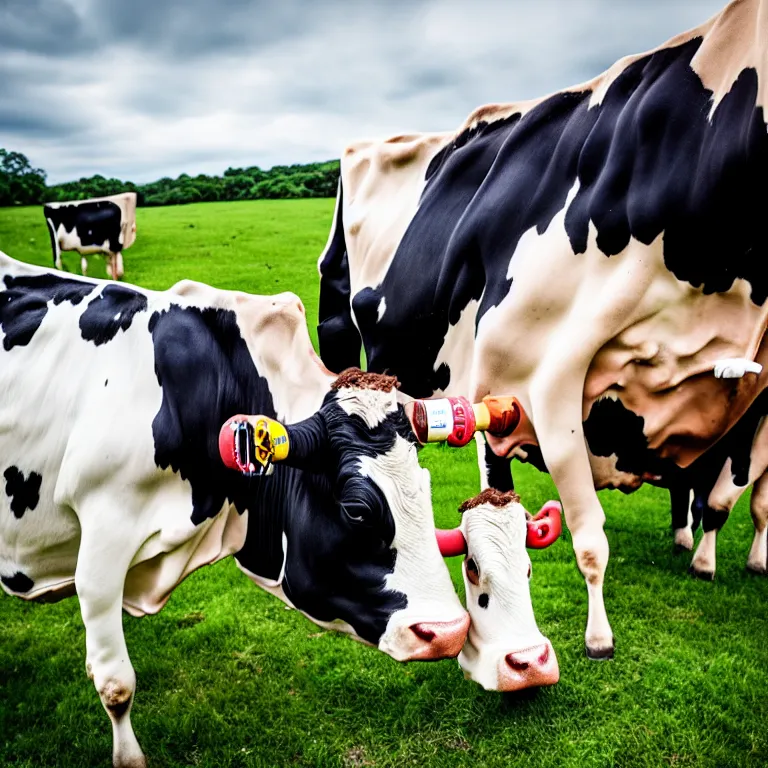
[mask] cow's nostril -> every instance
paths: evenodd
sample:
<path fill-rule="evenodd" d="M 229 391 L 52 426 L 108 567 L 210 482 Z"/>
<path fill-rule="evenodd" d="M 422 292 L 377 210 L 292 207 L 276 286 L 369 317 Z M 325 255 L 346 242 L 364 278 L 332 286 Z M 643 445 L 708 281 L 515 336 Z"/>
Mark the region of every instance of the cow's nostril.
<path fill-rule="evenodd" d="M 546 666 L 550 660 L 550 651 L 549 642 L 541 645 L 507 654 L 505 658 L 506 663 L 513 671 L 522 672 L 529 670 L 540 670 Z"/>
<path fill-rule="evenodd" d="M 517 671 L 522 671 L 527 670 L 530 666 L 528 662 L 524 661 L 519 661 L 514 658 L 514 654 L 508 654 L 506 658 L 507 664 L 513 669 Z"/>
<path fill-rule="evenodd" d="M 430 629 L 426 626 L 420 624 L 416 624 L 410 627 L 410 628 L 418 637 L 426 642 L 431 642 L 435 638 L 436 634 L 433 630 Z"/>

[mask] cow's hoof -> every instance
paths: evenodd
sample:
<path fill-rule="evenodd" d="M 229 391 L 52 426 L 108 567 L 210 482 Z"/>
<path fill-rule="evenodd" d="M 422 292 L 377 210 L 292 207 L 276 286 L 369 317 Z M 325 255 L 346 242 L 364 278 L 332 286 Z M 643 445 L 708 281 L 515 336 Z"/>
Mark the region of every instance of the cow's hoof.
<path fill-rule="evenodd" d="M 747 562 L 746 566 L 746 570 L 750 573 L 761 576 L 765 576 L 768 571 L 764 565 L 760 564 Z"/>
<path fill-rule="evenodd" d="M 673 546 L 673 552 L 676 556 L 684 552 L 692 552 L 692 546 L 687 546 L 681 543 L 675 542 Z"/>
<path fill-rule="evenodd" d="M 699 569 L 692 564 L 688 569 L 688 573 L 694 577 L 701 580 L 710 582 L 714 581 L 715 575 L 715 571 L 708 571 Z"/>
<path fill-rule="evenodd" d="M 585 644 L 586 655 L 590 660 L 603 661 L 613 659 L 614 655 L 614 646 L 592 648 L 588 645 Z"/>

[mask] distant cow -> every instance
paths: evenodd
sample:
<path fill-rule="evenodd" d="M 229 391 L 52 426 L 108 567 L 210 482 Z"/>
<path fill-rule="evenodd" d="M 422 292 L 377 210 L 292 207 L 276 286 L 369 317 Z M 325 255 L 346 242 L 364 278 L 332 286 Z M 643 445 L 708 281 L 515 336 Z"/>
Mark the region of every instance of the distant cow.
<path fill-rule="evenodd" d="M 746 566 L 748 570 L 761 574 L 768 572 L 768 545 L 766 541 L 768 516 L 768 391 L 764 391 L 755 401 L 743 418 L 723 439 L 687 469 L 671 484 L 672 522 L 676 545 L 689 550 L 693 548 L 693 534 L 701 524 L 703 534 L 692 561 L 690 571 L 699 578 L 710 580 L 714 578 L 716 566 L 716 537 L 740 497 L 752 485 L 750 509 L 755 531 Z"/>
<path fill-rule="evenodd" d="M 6 592 L 27 599 L 53 599 L 78 593 L 86 634 L 87 668 L 113 725 L 115 766 L 143 766 L 145 762 L 129 721 L 136 683 L 122 631 L 122 608 L 135 616 L 158 612 L 182 579 L 197 568 L 233 554 L 252 579 L 319 624 L 344 631 L 402 661 L 457 656 L 465 639 L 469 618 L 458 601 L 435 538 L 428 472 L 418 465 L 416 440 L 390 377 L 351 371 L 338 380 L 324 368 L 312 349 L 300 300 L 290 292 L 266 298 L 185 281 L 162 293 L 60 274 L 18 262 L 0 253 L 0 389 L 0 452 L 6 492 L 0 498 L 0 582 Z M 268 476 L 248 478 L 225 467 L 219 456 L 220 427 L 238 412 L 260 414 L 287 422 L 287 455 Z"/>
<path fill-rule="evenodd" d="M 397 136 L 387 141 L 358 142 L 344 151 L 334 227 L 321 260 L 319 347 L 326 366 L 337 367 L 359 360 L 361 339 L 369 369 L 397 374 L 406 393 L 420 398 L 443 392 L 466 395 L 476 402 L 488 393 L 516 396 L 522 409 L 518 428 L 509 436 L 486 436 L 495 462 L 490 483 L 511 486 L 507 458 L 522 455 L 548 469 L 559 492 L 589 597 L 586 646 L 590 658 L 613 655 L 613 635 L 603 601 L 603 580 L 610 553 L 596 487 L 636 488 L 645 480 L 658 480 L 692 463 L 735 425 L 767 383 L 768 282 L 764 189 L 768 171 L 768 134 L 764 110 L 768 100 L 768 0 L 736 0 L 710 21 L 644 54 L 624 58 L 593 81 L 532 101 L 481 107 L 456 132 Z"/>
<path fill-rule="evenodd" d="M 107 257 L 106 273 L 113 279 L 121 279 L 124 273 L 122 251 L 134 244 L 136 233 L 136 212 L 137 196 L 135 192 L 127 192 L 111 196 L 71 202 L 49 203 L 44 206 L 44 213 L 49 229 L 55 267 L 62 270 L 61 251 L 78 251 L 81 255 L 81 269 L 84 276 L 87 271 L 87 254 L 102 253 Z"/>

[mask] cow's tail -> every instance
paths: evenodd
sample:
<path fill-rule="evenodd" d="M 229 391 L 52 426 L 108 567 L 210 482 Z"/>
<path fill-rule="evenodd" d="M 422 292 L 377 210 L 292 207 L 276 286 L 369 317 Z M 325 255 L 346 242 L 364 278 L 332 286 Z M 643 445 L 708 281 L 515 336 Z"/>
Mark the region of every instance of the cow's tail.
<path fill-rule="evenodd" d="M 351 310 L 350 272 L 343 223 L 343 199 L 342 184 L 340 178 L 332 227 L 325 249 L 318 260 L 320 280 L 318 339 L 320 356 L 325 366 L 331 371 L 339 372 L 349 367 L 358 367 L 360 363 L 362 340 L 353 320 Z"/>

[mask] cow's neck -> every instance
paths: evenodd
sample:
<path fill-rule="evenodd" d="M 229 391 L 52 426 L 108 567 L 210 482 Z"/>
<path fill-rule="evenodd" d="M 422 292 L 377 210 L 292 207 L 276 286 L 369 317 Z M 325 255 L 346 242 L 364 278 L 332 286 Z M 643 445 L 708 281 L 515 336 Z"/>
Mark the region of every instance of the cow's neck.
<path fill-rule="evenodd" d="M 281 584 L 289 551 L 296 547 L 300 552 L 308 537 L 319 536 L 326 519 L 316 514 L 324 507 L 317 503 L 319 495 L 331 499 L 330 489 L 323 477 L 291 467 L 277 466 L 273 475 L 257 479 L 253 484 L 254 500 L 249 516 L 246 540 L 241 550 L 235 556 L 237 563 L 263 587 L 276 586 Z M 316 518 L 310 518 L 310 509 L 315 510 Z"/>

